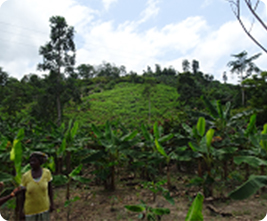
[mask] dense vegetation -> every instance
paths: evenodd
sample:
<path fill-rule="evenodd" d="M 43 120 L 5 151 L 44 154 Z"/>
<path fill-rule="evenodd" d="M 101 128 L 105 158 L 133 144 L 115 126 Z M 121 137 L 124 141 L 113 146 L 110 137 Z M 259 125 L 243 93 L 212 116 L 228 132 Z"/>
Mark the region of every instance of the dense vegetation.
<path fill-rule="evenodd" d="M 28 161 L 29 153 L 35 150 L 40 150 L 49 154 L 51 160 L 46 164 L 54 173 L 54 185 L 66 185 L 66 201 L 68 205 L 78 199 L 70 199 L 70 187 L 71 182 L 91 183 L 102 185 L 104 189 L 114 191 L 119 177 L 129 173 L 133 179 L 141 179 L 154 194 L 162 194 L 170 203 L 174 202 L 171 193 L 176 188 L 169 168 L 175 164 L 179 170 L 185 170 L 192 178 L 184 185 L 200 187 L 205 197 L 213 196 L 224 199 L 230 197 L 242 199 L 253 194 L 266 184 L 267 177 L 263 175 L 266 164 L 267 138 L 267 95 L 266 72 L 261 71 L 259 75 L 252 75 L 255 70 L 246 69 L 243 63 L 242 70 L 246 79 L 241 75 L 240 85 L 226 84 L 228 76 L 224 75 L 224 83 L 214 80 L 212 75 L 202 73 L 196 59 L 192 63 L 192 69 L 188 60 L 183 61 L 183 72 L 181 73 L 171 67 L 162 69 L 157 63 L 154 71 L 149 67 L 141 74 L 126 71 L 124 66 L 118 67 L 109 63 L 104 63 L 96 67 L 86 63 L 75 68 L 75 47 L 72 42 L 73 29 L 68 27 L 63 17 L 52 17 L 50 21 L 52 25 L 51 42 L 41 47 L 40 54 L 46 59 L 37 67 L 50 72 L 42 77 L 32 73 L 19 80 L 12 77 L 1 68 L 0 73 L 0 132 L 0 148 L 1 162 L 0 181 L 7 181 L 7 189 L 2 194 L 9 192 L 13 185 L 18 185 L 22 173 L 29 169 Z M 154 210 L 144 204 L 134 207 L 126 204 L 127 209 L 140 212 L 147 211 L 146 218 L 152 220 L 158 215 L 169 214 L 168 210 Z M 240 58 L 229 63 L 233 71 L 240 75 L 240 61 L 247 62 L 249 68 L 253 59 L 242 59 L 242 53 Z M 63 24 L 66 30 L 57 37 L 57 24 Z M 195 209 L 193 204 L 186 219 L 193 220 L 191 212 Z M 57 59 L 59 54 L 66 56 L 65 63 Z M 199 194 L 196 203 L 201 204 L 203 200 Z M 244 182 L 238 190 L 228 194 Z M 71 38 L 65 41 L 57 39 Z M 74 53 L 70 56 L 66 51 Z"/>

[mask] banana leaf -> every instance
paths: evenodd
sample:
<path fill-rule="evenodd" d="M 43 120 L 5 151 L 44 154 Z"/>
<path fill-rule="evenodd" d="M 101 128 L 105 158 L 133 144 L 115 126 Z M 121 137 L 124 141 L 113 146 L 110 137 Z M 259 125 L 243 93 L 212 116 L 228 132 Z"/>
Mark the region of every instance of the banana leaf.
<path fill-rule="evenodd" d="M 234 158 L 234 162 L 238 165 L 240 165 L 242 163 L 246 163 L 255 168 L 257 168 L 262 165 L 266 165 L 267 167 L 267 161 L 266 161 L 254 156 L 237 156 L 235 157 Z"/>
<path fill-rule="evenodd" d="M 94 153 L 91 155 L 81 160 L 83 161 L 80 162 L 85 163 L 90 163 L 95 162 L 102 158 L 103 156 L 104 158 L 105 152 L 103 151 L 99 151 L 95 153 Z"/>
<path fill-rule="evenodd" d="M 80 176 L 72 176 L 72 179 L 81 183 L 85 183 L 83 184 L 90 183 L 92 180 L 91 179 Z"/>
<path fill-rule="evenodd" d="M 73 177 L 78 175 L 80 172 L 82 168 L 82 164 L 79 165 L 79 166 L 72 170 L 70 174 L 69 173 L 69 177 Z"/>
<path fill-rule="evenodd" d="M 191 136 L 193 135 L 193 133 L 192 128 L 187 125 L 188 124 L 182 123 L 182 126 L 185 131 Z"/>
<path fill-rule="evenodd" d="M 161 143 L 163 143 L 173 138 L 173 134 L 168 134 L 164 136 L 159 138 L 158 141 Z"/>
<path fill-rule="evenodd" d="M 165 151 L 164 149 L 158 141 L 159 140 L 155 139 L 155 144 L 157 149 L 159 153 L 163 155 L 164 157 L 168 158 L 168 156 Z"/>
<path fill-rule="evenodd" d="M 9 174 L 2 172 L 0 172 L 0 180 L 1 182 L 5 182 L 12 181 L 13 180 L 13 176 Z"/>
<path fill-rule="evenodd" d="M 152 212 L 156 215 L 161 215 L 159 216 L 163 215 L 170 214 L 170 209 L 166 208 L 152 208 Z"/>
<path fill-rule="evenodd" d="M 52 177 L 54 178 L 53 179 L 52 181 L 53 185 L 58 186 L 64 185 L 68 182 L 68 178 L 64 175 L 56 175 Z"/>
<path fill-rule="evenodd" d="M 204 197 L 203 196 L 201 193 L 198 193 L 190 207 L 187 214 L 185 221 L 203 221 L 203 217 L 202 210 Z"/>
<path fill-rule="evenodd" d="M 159 131 L 158 124 L 159 123 L 155 122 L 153 127 L 154 135 L 156 139 L 159 139 L 160 136 Z"/>
<path fill-rule="evenodd" d="M 210 113 L 212 117 L 217 118 L 219 118 L 219 115 L 217 111 L 210 101 L 204 96 L 201 96 L 201 98 L 203 101 L 206 107 Z"/>
<path fill-rule="evenodd" d="M 141 212 L 145 211 L 145 207 L 144 206 L 136 205 L 125 205 L 124 207 L 128 210 L 134 212 Z"/>
<path fill-rule="evenodd" d="M 197 130 L 200 136 L 202 137 L 204 135 L 205 131 L 205 124 L 206 126 L 205 118 L 204 117 L 200 117 L 198 120 L 197 125 Z"/>
<path fill-rule="evenodd" d="M 215 131 L 213 130 L 215 129 L 209 129 L 206 134 L 206 142 L 208 149 L 211 145 L 212 139 Z"/>
<path fill-rule="evenodd" d="M 127 134 L 120 139 L 123 141 L 128 141 L 133 139 L 138 133 L 138 131 L 134 131 L 132 132 Z"/>
<path fill-rule="evenodd" d="M 251 196 L 256 193 L 259 189 L 267 185 L 267 176 L 258 176 L 252 175 L 246 182 L 233 191 L 229 193 L 229 197 L 236 200 L 243 200 Z"/>

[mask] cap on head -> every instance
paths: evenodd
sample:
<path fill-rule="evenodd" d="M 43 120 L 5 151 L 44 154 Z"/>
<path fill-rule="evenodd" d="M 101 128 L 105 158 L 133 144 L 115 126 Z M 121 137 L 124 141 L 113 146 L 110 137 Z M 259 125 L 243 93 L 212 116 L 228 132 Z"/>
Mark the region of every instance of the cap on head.
<path fill-rule="evenodd" d="M 47 161 L 48 157 L 47 154 L 44 153 L 39 151 L 37 151 L 33 152 L 30 156 L 30 158 L 35 157 L 39 160 L 41 166 L 43 164 Z"/>

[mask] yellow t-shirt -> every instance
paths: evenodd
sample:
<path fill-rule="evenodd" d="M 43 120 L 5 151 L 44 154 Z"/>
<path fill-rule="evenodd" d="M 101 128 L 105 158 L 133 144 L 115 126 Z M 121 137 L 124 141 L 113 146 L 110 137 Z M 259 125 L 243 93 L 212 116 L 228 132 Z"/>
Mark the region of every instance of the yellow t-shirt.
<path fill-rule="evenodd" d="M 22 184 L 26 189 L 25 197 L 24 210 L 25 215 L 31 215 L 41 213 L 49 210 L 50 204 L 50 202 L 48 194 L 48 184 L 52 179 L 51 173 L 48 169 L 42 168 L 42 175 L 39 181 L 37 182 L 33 179 L 31 174 L 31 170 L 25 173 L 22 177 Z"/>

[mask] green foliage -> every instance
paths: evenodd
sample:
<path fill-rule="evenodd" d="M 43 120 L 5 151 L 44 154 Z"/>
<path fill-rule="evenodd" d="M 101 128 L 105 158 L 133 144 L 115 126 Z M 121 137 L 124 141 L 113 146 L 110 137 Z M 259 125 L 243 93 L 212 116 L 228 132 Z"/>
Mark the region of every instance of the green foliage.
<path fill-rule="evenodd" d="M 203 202 L 204 198 L 202 194 L 200 193 L 198 193 L 189 209 L 187 215 L 185 219 L 185 221 L 203 221 L 203 217 L 202 212 Z"/>
<path fill-rule="evenodd" d="M 142 123 L 146 123 L 148 118 L 148 103 L 142 96 L 143 84 L 123 83 L 118 83 L 112 90 L 104 91 L 100 93 L 95 93 L 83 98 L 80 111 L 75 116 L 79 123 L 85 125 L 89 123 L 93 123 L 96 125 L 106 124 L 104 123 L 109 120 L 116 121 L 122 121 L 124 125 L 126 125 L 132 128 L 140 126 Z M 159 121 L 163 122 L 167 116 L 172 116 L 172 118 L 177 119 L 176 115 L 175 115 L 177 103 L 177 93 L 174 88 L 161 84 L 156 84 L 153 92 L 150 97 L 151 101 L 151 124 L 154 124 L 155 121 Z M 66 117 L 72 118 L 76 112 L 75 107 L 69 107 L 66 113 Z"/>
<path fill-rule="evenodd" d="M 233 191 L 229 193 L 229 197 L 230 197 L 233 199 L 239 200 L 243 200 L 249 197 L 254 194 L 261 188 L 267 185 L 267 177 L 265 176 L 258 176 L 252 175 L 246 182 L 239 187 Z"/>
<path fill-rule="evenodd" d="M 22 154 L 22 150 L 21 141 L 24 137 L 24 129 L 20 129 L 14 141 L 13 140 L 13 145 L 10 154 L 10 160 L 14 161 L 15 168 L 16 172 L 15 180 L 18 186 L 21 182 L 21 176 L 22 176 L 21 172 Z"/>
<path fill-rule="evenodd" d="M 132 212 L 135 212 L 140 213 L 138 217 L 140 219 L 145 219 L 149 221 L 154 221 L 162 219 L 160 217 L 164 215 L 170 214 L 170 210 L 167 208 L 153 208 L 147 205 L 145 202 L 141 201 L 142 203 L 139 205 L 125 205 L 124 207 L 128 210 Z"/>

